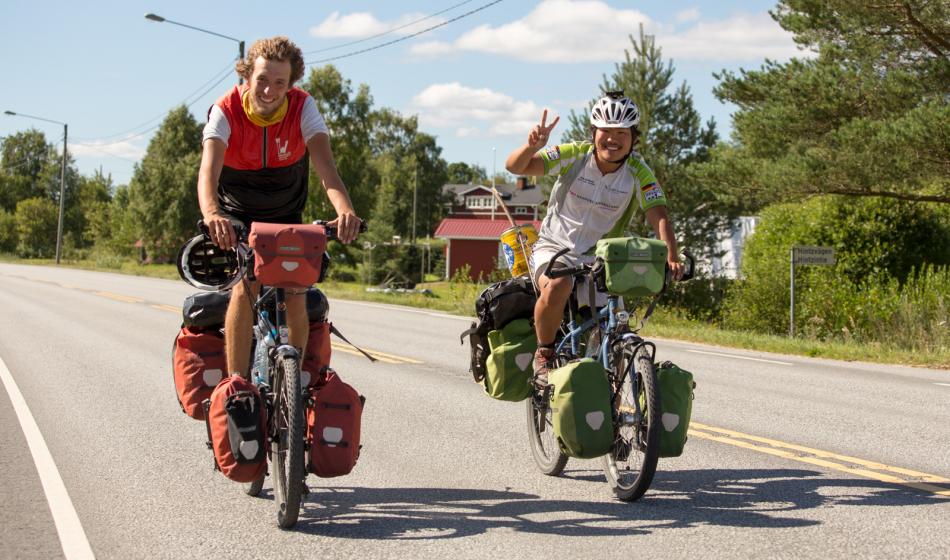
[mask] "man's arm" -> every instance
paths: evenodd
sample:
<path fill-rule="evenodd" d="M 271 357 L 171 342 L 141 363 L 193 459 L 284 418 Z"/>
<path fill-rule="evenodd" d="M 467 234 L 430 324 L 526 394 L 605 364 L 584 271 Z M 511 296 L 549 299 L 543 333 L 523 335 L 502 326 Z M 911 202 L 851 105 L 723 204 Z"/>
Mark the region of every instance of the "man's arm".
<path fill-rule="evenodd" d="M 560 117 L 556 117 L 550 125 L 546 125 L 547 110 L 544 110 L 540 124 L 535 126 L 529 134 L 527 143 L 516 149 L 510 154 L 506 161 L 506 169 L 510 172 L 517 175 L 539 176 L 544 175 L 544 164 L 537 152 L 546 145 L 551 132 L 558 122 Z"/>
<path fill-rule="evenodd" d="M 344 244 L 356 239 L 359 229 L 359 220 L 356 214 L 346 188 L 336 169 L 328 134 L 317 133 L 308 141 L 307 145 L 312 163 L 316 172 L 320 178 L 330 201 L 337 213 L 337 219 L 330 222 L 331 225 L 335 225 L 338 230 L 337 236 Z"/>
<path fill-rule="evenodd" d="M 216 138 L 210 138 L 204 141 L 202 155 L 198 177 L 197 192 L 199 205 L 204 222 L 208 228 L 212 241 L 222 248 L 230 248 L 236 245 L 236 235 L 230 221 L 223 213 L 218 205 L 217 188 L 223 166 L 224 156 L 226 148 L 224 142 Z"/>
<path fill-rule="evenodd" d="M 646 217 L 653 229 L 658 235 L 660 239 L 666 243 L 668 250 L 668 254 L 667 259 L 673 273 L 674 278 L 678 280 L 682 277 L 683 271 L 683 266 L 680 262 L 678 248 L 672 224 L 668 216 L 666 206 L 656 206 L 646 210 Z"/>

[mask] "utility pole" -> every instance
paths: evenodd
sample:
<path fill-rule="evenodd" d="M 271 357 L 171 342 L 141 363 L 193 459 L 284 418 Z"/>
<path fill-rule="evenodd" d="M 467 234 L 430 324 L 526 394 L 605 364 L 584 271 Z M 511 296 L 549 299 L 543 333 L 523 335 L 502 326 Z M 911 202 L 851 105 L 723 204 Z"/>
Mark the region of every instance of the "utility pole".
<path fill-rule="evenodd" d="M 413 196 L 412 219 L 412 228 L 411 243 L 414 245 L 416 242 L 416 227 L 417 205 L 418 176 L 418 166 L 415 169 L 414 181 Z"/>

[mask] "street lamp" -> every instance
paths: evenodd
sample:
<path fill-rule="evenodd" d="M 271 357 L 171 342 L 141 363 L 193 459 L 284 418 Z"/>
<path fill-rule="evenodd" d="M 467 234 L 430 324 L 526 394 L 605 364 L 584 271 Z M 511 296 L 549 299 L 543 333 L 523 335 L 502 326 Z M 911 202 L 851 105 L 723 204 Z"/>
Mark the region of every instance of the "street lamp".
<path fill-rule="evenodd" d="M 243 60 L 244 56 L 245 41 L 211 31 L 170 20 L 153 13 L 146 13 L 144 17 L 150 21 L 159 22 L 165 22 L 213 35 L 237 42 L 239 46 L 239 60 Z M 243 77 L 239 77 L 239 85 L 243 83 Z"/>
<path fill-rule="evenodd" d="M 10 116 L 18 116 L 63 125 L 64 130 L 63 149 L 61 169 L 61 181 L 58 222 L 56 248 L 56 264 L 60 264 L 64 215 L 64 206 L 65 198 L 64 194 L 65 188 L 65 180 L 67 149 L 67 144 L 68 128 L 67 123 L 15 112 L 7 110 L 3 112 Z"/>

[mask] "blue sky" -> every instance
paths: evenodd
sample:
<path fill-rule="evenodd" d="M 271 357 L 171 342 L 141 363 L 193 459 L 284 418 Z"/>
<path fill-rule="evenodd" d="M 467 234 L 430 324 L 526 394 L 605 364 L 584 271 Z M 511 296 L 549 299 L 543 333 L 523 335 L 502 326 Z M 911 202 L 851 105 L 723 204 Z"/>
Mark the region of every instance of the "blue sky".
<path fill-rule="evenodd" d="M 688 82 L 702 118 L 715 117 L 721 132 L 729 132 L 732 107 L 718 103 L 711 91 L 716 82 L 711 73 L 724 69 L 758 68 L 766 57 L 779 60 L 801 55 L 790 38 L 766 13 L 776 2 L 761 0 L 688 1 L 555 0 L 504 0 L 430 31 L 380 49 L 331 62 L 355 85 L 367 83 L 376 104 L 419 116 L 421 129 L 436 136 L 447 162 L 462 161 L 501 171 L 506 154 L 525 140 L 526 133 L 545 108 L 564 117 L 554 133 L 558 139 L 571 109 L 580 110 L 597 93 L 603 75 L 611 73 L 641 21 L 676 67 L 675 83 Z M 170 24 L 147 21 L 143 14 L 154 11 L 165 18 L 247 41 L 278 34 L 287 35 L 301 47 L 309 64 L 397 39 L 488 5 L 494 0 L 430 0 L 322 2 L 284 0 L 279 3 L 158 0 L 86 1 L 5 0 L 0 6 L 0 45 L 7 54 L 0 109 L 69 123 L 69 147 L 84 175 L 101 167 L 118 184 L 128 182 L 155 129 L 170 109 L 186 101 L 201 120 L 210 104 L 237 80 L 230 69 L 238 51 L 237 42 Z M 51 140 L 61 142 L 62 126 L 0 114 L 0 137 L 35 126 Z M 399 27 L 403 28 L 357 44 L 339 47 Z M 443 10 L 448 11 L 416 23 L 411 23 Z"/>

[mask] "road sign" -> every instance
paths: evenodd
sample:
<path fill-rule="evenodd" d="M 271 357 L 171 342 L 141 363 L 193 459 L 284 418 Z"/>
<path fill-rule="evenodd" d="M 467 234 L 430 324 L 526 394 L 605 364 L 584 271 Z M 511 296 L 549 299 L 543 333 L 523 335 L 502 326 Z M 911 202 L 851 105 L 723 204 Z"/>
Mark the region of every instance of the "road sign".
<path fill-rule="evenodd" d="M 834 249 L 830 247 L 797 246 L 793 248 L 794 264 L 801 265 L 834 265 L 836 261 Z"/>

